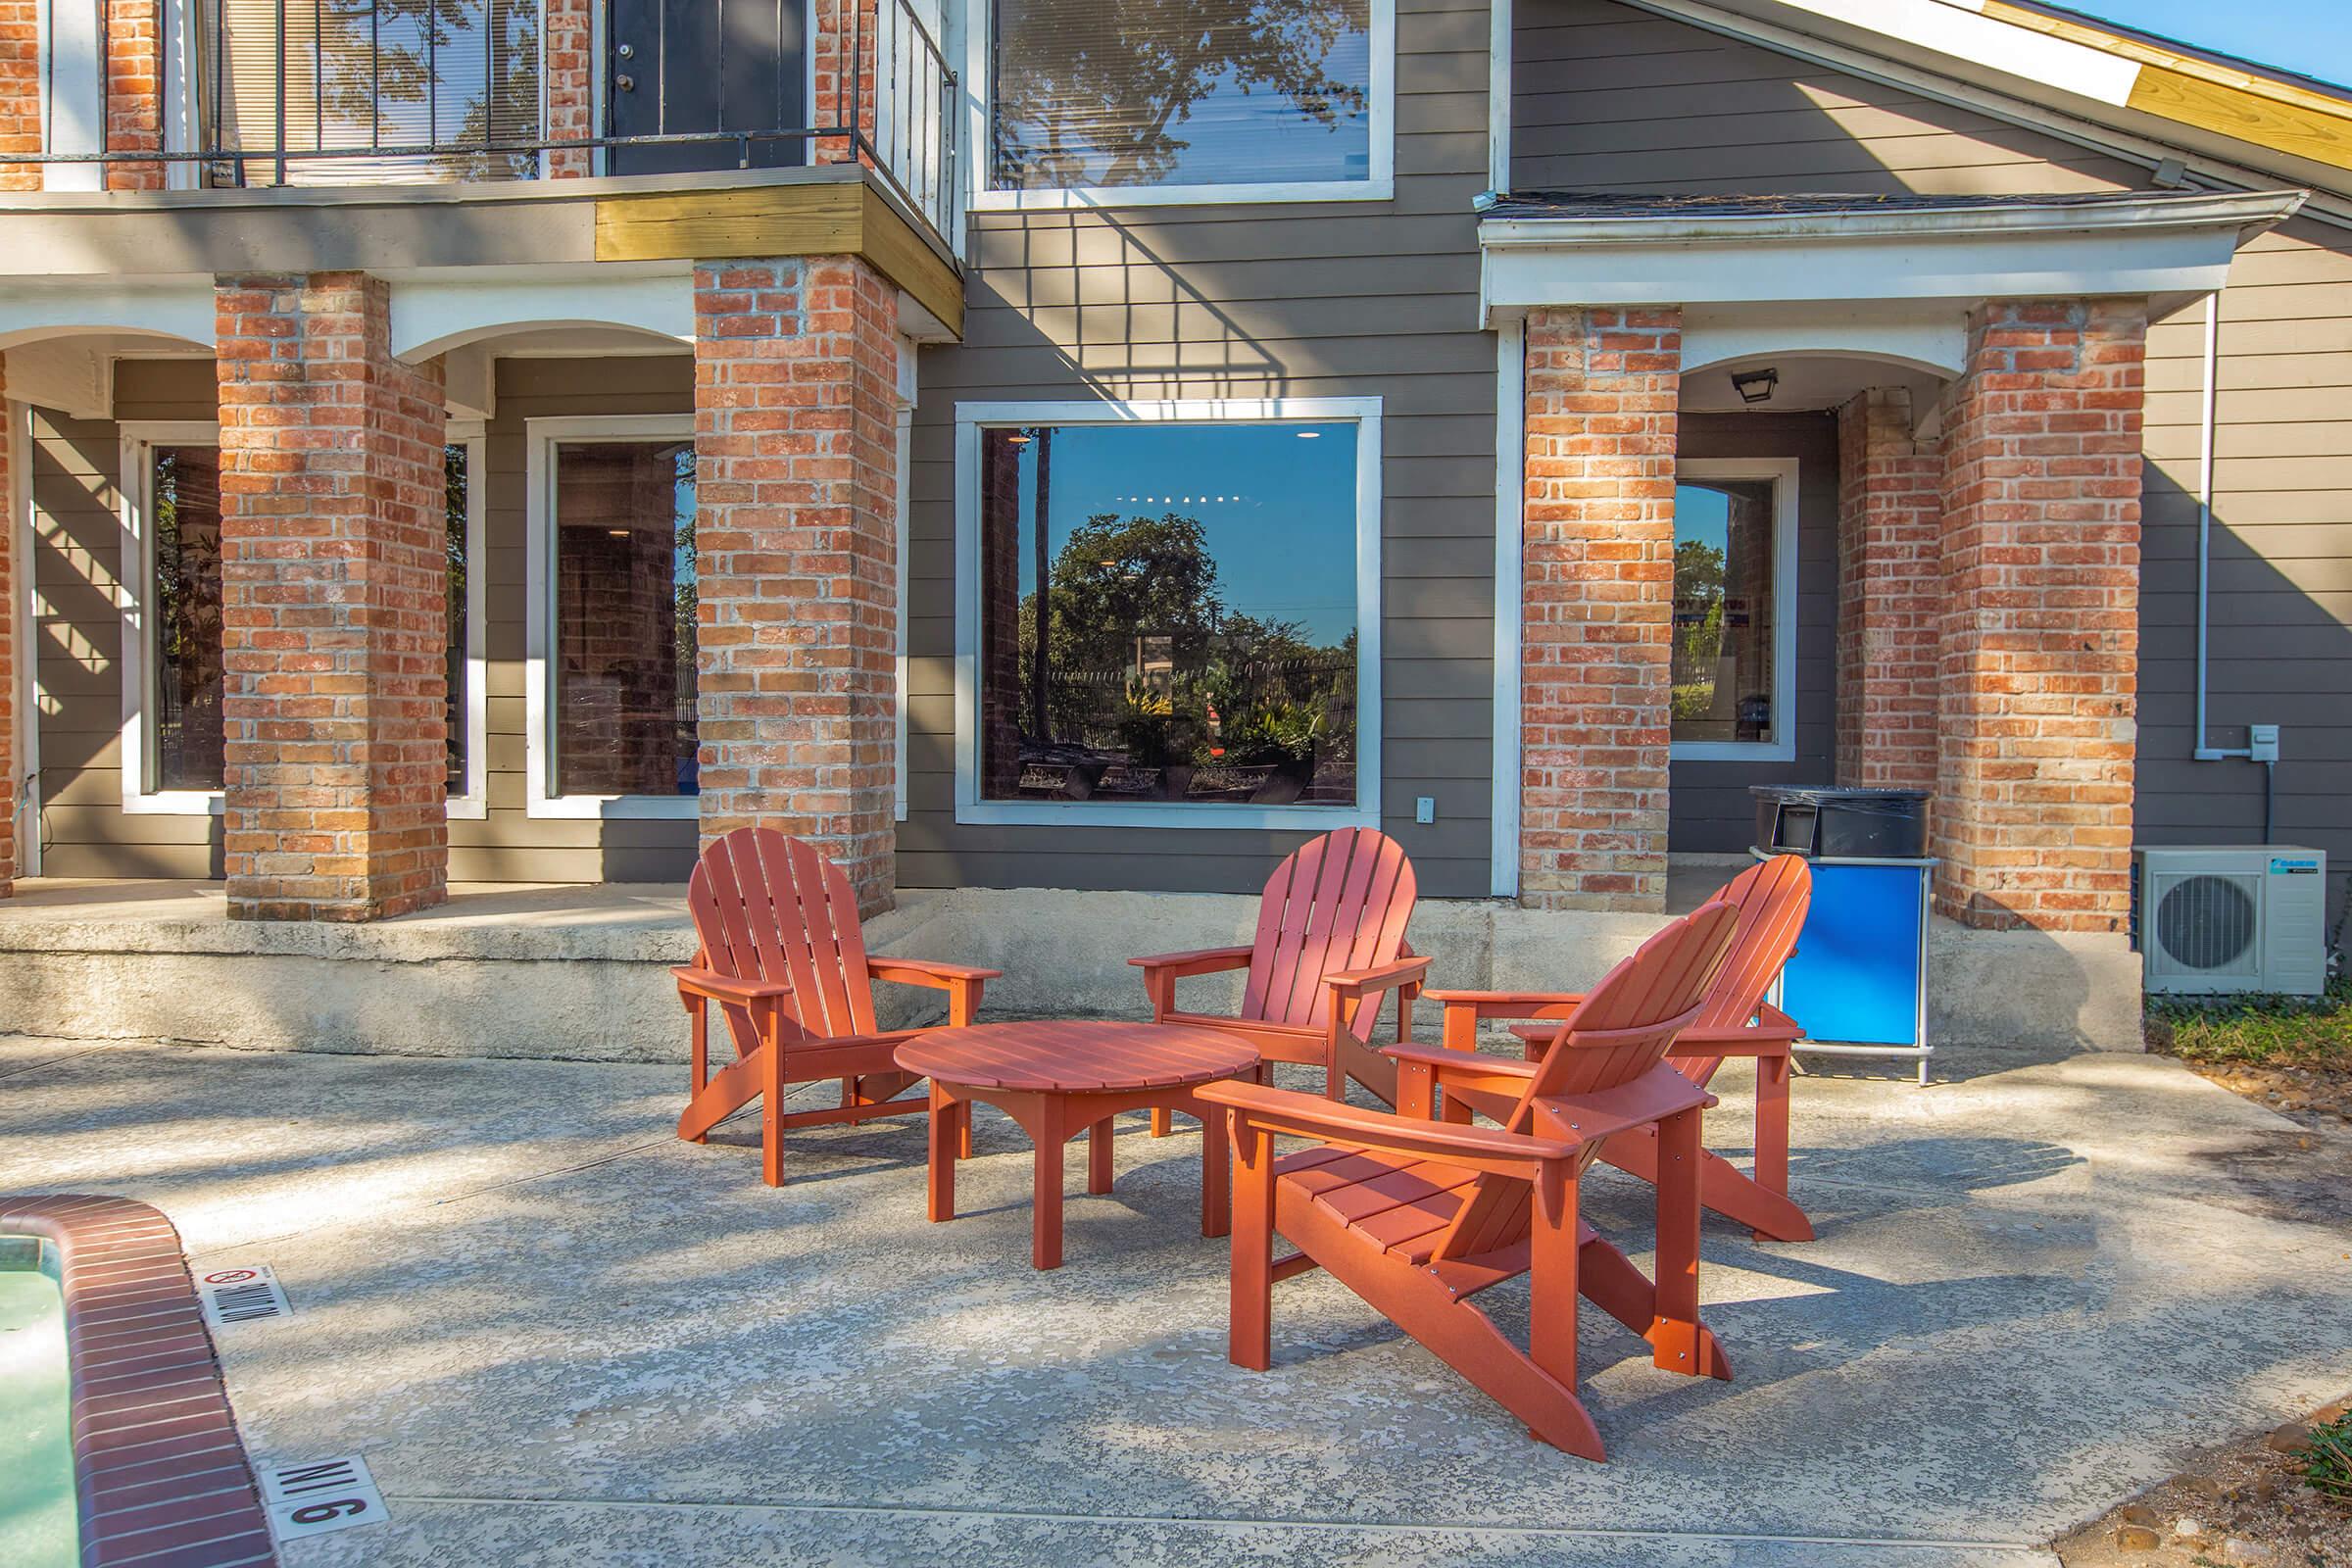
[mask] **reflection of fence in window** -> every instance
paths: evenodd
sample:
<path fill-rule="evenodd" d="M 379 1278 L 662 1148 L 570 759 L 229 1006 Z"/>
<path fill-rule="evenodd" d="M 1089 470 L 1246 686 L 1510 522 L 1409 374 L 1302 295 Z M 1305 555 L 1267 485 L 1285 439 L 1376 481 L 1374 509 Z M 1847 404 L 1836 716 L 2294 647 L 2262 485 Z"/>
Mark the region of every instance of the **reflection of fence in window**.
<path fill-rule="evenodd" d="M 1023 735 L 1018 794 L 1031 798 L 1170 800 L 1218 802 L 1353 804 L 1356 664 L 1351 650 L 1329 650 L 1271 660 L 1216 662 L 1182 669 L 1148 658 L 1134 665 L 1052 670 L 1047 681 L 1052 736 Z"/>

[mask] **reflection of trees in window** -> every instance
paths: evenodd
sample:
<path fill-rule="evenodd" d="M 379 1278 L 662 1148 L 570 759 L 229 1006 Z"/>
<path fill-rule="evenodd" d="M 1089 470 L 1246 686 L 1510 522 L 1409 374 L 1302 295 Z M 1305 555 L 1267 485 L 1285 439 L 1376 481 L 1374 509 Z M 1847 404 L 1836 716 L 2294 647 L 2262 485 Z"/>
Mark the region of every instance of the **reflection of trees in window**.
<path fill-rule="evenodd" d="M 1298 622 L 1233 611 L 1202 521 L 1175 511 L 1152 516 L 1098 511 L 1072 529 L 1044 571 L 1045 590 L 984 606 L 983 637 L 997 653 L 983 661 L 983 716 L 988 727 L 982 786 L 991 798 L 1295 802 L 1353 805 L 1357 637 L 1352 627 L 1333 643 L 1318 642 Z M 1033 546 L 1044 533 L 1044 513 L 1019 520 L 1019 487 L 1002 479 L 984 496 L 986 548 L 1006 553 Z M 1051 448 L 1042 431 L 985 433 L 992 458 L 1022 436 L 1044 489 Z M 1004 646 L 1008 624 L 1018 649 Z"/>
<path fill-rule="evenodd" d="M 1721 544 L 1687 533 L 1677 539 L 1674 563 L 1672 732 L 1675 739 L 1690 741 L 1762 741 L 1770 738 L 1774 721 L 1774 486 L 1770 481 L 1729 479 L 1678 486 L 1678 517 L 1691 517 L 1699 535 L 1720 528 Z"/>
<path fill-rule="evenodd" d="M 1673 651 L 1673 716 L 1678 719 L 1702 719 L 1712 708 L 1723 639 L 1724 550 L 1696 539 L 1677 540 L 1674 559 L 1673 607 L 1675 629 Z"/>
<path fill-rule="evenodd" d="M 1244 182 L 1361 176 L 1368 172 L 1368 0 L 1003 0 L 997 5 L 993 126 L 994 185 L 999 188 Z"/>
<path fill-rule="evenodd" d="M 204 37 L 203 90 L 220 98 L 215 110 L 222 146 L 254 154 L 277 150 L 281 102 L 286 151 L 430 145 L 440 151 L 429 159 L 342 158 L 294 163 L 287 175 L 295 183 L 526 178 L 536 174 L 536 155 L 484 149 L 535 142 L 540 122 L 540 0 L 286 0 L 281 17 L 279 0 L 214 0 Z M 274 166 L 250 160 L 242 171 L 245 183 L 274 179 Z"/>
<path fill-rule="evenodd" d="M 155 788 L 212 790 L 223 787 L 223 642 L 218 452 L 209 448 L 154 448 L 148 491 L 154 564 L 154 731 L 157 751 Z"/>

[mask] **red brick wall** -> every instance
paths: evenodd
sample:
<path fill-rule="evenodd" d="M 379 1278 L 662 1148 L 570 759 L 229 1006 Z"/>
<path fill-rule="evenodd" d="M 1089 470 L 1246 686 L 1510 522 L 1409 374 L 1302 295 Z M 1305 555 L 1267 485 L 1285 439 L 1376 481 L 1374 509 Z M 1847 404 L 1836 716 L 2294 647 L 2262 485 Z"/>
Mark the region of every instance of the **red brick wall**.
<path fill-rule="evenodd" d="M 222 277 L 217 291 L 223 555 L 226 764 L 225 871 L 232 917 L 370 920 L 438 903 L 446 894 L 445 732 L 446 584 L 442 388 L 439 367 L 412 368 L 390 357 L 387 284 L 361 273 Z"/>
<path fill-rule="evenodd" d="M 1899 388 L 1865 391 L 1840 409 L 1836 776 L 1841 785 L 1934 789 L 1936 775 L 1938 642 L 1944 606 L 1939 548 L 1942 514 L 1943 460 L 1938 442 L 1915 440 L 1909 393 Z"/>
<path fill-rule="evenodd" d="M 879 23 L 877 4 L 896 4 L 898 0 L 815 0 L 812 10 L 811 51 L 813 95 L 807 123 L 813 127 L 858 127 L 871 139 L 876 133 L 875 75 Z M 812 162 L 845 161 L 849 155 L 849 144 L 843 137 L 819 139 Z M 859 77 L 854 82 L 844 75 L 854 54 Z"/>
<path fill-rule="evenodd" d="M 1932 826 L 1933 853 L 1942 858 L 1934 894 L 1938 910 L 1975 926 L 2107 932 L 2122 930 L 2127 912 L 2133 776 L 2145 308 L 2139 302 L 2005 301 L 1972 314 L 1966 370 L 1948 392 L 1945 418 L 1946 490 L 1941 562 L 1947 597 L 1941 636 L 1939 796 Z"/>
<path fill-rule="evenodd" d="M 1527 319 L 1522 705 L 1521 900 L 1535 906 L 1662 909 L 1666 876 L 1674 481 L 1680 374 L 1680 312 L 1666 310 L 1548 310 Z"/>
<path fill-rule="evenodd" d="M 16 834 L 17 808 L 24 760 L 19 749 L 17 732 L 15 650 L 19 600 L 13 571 L 14 553 L 5 534 L 0 534 L 0 897 L 11 896 L 18 867 Z M 13 494 L 9 443 L 6 428 L 0 428 L 0 505 Z M 0 416 L 7 408 L 4 358 L 0 358 Z"/>
<path fill-rule="evenodd" d="M 594 74 L 597 68 L 593 0 L 545 0 L 544 21 L 546 133 L 550 140 L 587 138 L 597 134 L 594 113 Z M 551 152 L 546 163 L 551 177 L 585 177 L 593 172 L 593 154 L 585 149 Z"/>
<path fill-rule="evenodd" d="M 844 866 L 868 912 L 894 898 L 896 564 L 895 504 L 896 290 L 860 261 L 828 258 L 700 263 L 696 270 L 697 525 L 700 662 L 701 829 L 706 843 L 742 824 L 764 823 L 818 842 Z"/>
<path fill-rule="evenodd" d="M 107 150 L 119 152 L 159 151 L 163 145 L 163 70 L 161 7 L 158 0 L 107 0 Z M 109 190 L 151 190 L 164 188 L 166 181 L 162 163 L 108 164 L 103 184 Z"/>
<path fill-rule="evenodd" d="M 0 160 L 8 153 L 36 153 L 41 150 L 38 41 L 40 0 L 0 0 Z M 42 187 L 41 169 L 31 165 L 0 163 L 0 190 L 36 190 Z"/>

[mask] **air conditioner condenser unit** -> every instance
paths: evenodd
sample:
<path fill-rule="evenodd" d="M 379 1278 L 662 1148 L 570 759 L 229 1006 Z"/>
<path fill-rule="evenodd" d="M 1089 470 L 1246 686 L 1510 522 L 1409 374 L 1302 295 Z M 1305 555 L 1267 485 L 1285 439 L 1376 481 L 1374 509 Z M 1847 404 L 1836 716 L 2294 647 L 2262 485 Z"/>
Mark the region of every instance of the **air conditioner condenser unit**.
<path fill-rule="evenodd" d="M 2236 846 L 2135 848 L 2131 920 L 2133 943 L 2143 957 L 2143 987 L 2149 995 L 2256 994 L 2317 996 L 2325 989 L 2326 858 L 2323 852 L 2298 846 Z"/>

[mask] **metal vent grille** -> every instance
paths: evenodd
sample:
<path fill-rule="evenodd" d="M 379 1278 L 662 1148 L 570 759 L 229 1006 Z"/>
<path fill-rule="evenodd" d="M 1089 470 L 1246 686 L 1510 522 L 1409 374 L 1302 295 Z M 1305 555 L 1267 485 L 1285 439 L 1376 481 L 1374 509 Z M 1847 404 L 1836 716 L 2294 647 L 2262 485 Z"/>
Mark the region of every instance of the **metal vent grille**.
<path fill-rule="evenodd" d="M 2164 889 L 2156 908 L 2155 927 L 2157 949 L 2169 965 L 2208 974 L 2253 974 L 2259 965 L 2255 948 L 2258 920 L 2256 894 L 2249 877 L 2198 873 L 2180 878 Z"/>

